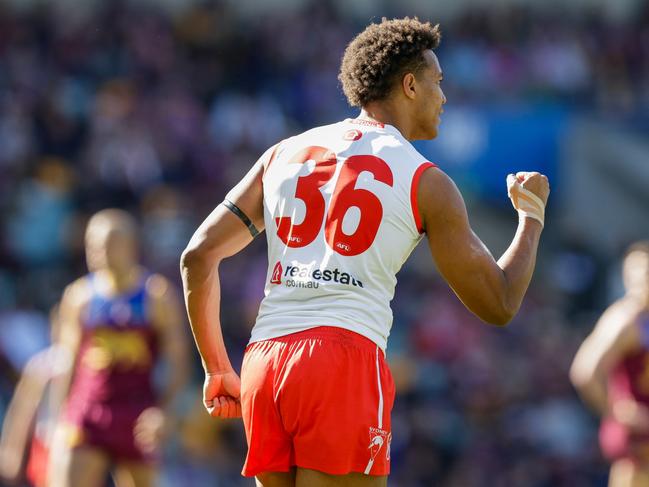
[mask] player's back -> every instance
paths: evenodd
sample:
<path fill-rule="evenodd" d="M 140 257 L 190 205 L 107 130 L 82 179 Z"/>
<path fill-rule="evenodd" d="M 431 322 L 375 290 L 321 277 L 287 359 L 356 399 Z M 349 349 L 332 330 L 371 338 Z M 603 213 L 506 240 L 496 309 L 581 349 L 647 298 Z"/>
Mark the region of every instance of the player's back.
<path fill-rule="evenodd" d="M 417 209 L 416 194 L 418 179 L 423 170 L 431 166 L 394 127 L 360 119 L 349 119 L 335 124 L 316 128 L 279 143 L 267 162 L 263 178 L 265 223 L 268 243 L 269 265 L 265 293 L 251 341 L 275 337 L 322 325 L 342 327 L 360 333 L 385 349 L 392 320 L 389 304 L 394 294 L 396 274 L 421 238 L 421 225 Z"/>

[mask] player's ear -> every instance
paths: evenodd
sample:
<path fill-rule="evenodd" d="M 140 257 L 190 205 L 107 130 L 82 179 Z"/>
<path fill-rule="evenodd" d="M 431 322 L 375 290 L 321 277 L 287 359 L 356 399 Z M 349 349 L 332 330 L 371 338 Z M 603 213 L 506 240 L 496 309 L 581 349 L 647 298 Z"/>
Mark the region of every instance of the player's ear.
<path fill-rule="evenodd" d="M 415 95 L 416 79 L 414 73 L 408 72 L 403 75 L 401 85 L 403 92 L 406 97 L 410 99 L 414 99 Z"/>

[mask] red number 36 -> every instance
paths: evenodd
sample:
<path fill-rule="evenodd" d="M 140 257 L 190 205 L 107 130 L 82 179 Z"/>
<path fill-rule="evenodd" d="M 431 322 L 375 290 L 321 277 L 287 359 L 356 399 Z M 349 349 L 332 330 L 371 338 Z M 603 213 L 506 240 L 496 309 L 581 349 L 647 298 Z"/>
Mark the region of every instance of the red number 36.
<path fill-rule="evenodd" d="M 353 256 L 365 252 L 374 241 L 383 216 L 383 208 L 378 197 L 368 190 L 354 187 L 361 172 L 370 172 L 375 180 L 393 187 L 393 174 L 385 161 L 373 155 L 355 155 L 348 158 L 343 165 L 331 198 L 328 211 L 325 207 L 325 200 L 320 189 L 333 178 L 336 168 L 337 156 L 331 151 L 321 146 L 312 146 L 301 150 L 289 160 L 289 164 L 294 163 L 302 164 L 309 160 L 314 160 L 316 164 L 314 169 L 310 174 L 298 178 L 295 197 L 303 201 L 306 207 L 306 213 L 302 222 L 296 225 L 290 217 L 276 217 L 277 235 L 288 247 L 303 247 L 314 241 L 320 231 L 324 220 L 326 243 L 337 253 L 347 256 Z M 350 235 L 344 233 L 342 226 L 345 215 L 351 207 L 357 207 L 360 211 L 360 220 L 354 233 Z"/>

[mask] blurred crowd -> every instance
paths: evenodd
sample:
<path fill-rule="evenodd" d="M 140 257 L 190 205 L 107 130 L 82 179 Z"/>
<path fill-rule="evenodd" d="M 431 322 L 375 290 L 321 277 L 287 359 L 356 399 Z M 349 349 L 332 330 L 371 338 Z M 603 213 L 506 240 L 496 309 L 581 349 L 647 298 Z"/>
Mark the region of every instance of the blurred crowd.
<path fill-rule="evenodd" d="M 46 3 L 17 11 L 0 2 L 0 418 L 10 397 L 17 377 L 29 356 L 48 344 L 48 311 L 59 299 L 64 286 L 85 272 L 82 235 L 87 218 L 98 209 L 113 206 L 130 210 L 140 221 L 146 265 L 178 281 L 178 257 L 194 229 L 268 146 L 307 127 L 356 115 L 346 104 L 336 78 L 343 47 L 369 19 L 351 19 L 326 2 L 314 2 L 301 8 L 256 19 L 242 19 L 223 2 L 205 1 L 175 16 L 121 2 L 104 2 L 87 17 Z M 576 397 L 567 379 L 568 365 L 597 312 L 606 305 L 601 289 L 612 262 L 594 262 L 564 248 L 549 248 L 545 255 L 557 270 L 556 280 L 536 282 L 515 322 L 505 330 L 488 328 L 472 317 L 437 277 L 423 276 L 415 262 L 400 273 L 389 355 L 399 393 L 394 411 L 391 486 L 605 486 L 606 470 L 595 443 L 595 423 Z M 637 120 L 649 113 L 649 3 L 645 2 L 628 22 L 613 22 L 594 10 L 573 16 L 519 7 L 474 9 L 441 26 L 445 37 L 439 51 L 448 103 L 560 103 L 594 115 Z M 169 444 L 162 481 L 166 485 L 250 485 L 238 477 L 246 443 L 239 423 L 210 421 L 199 405 L 200 372 L 197 358 L 194 390 L 187 392 L 185 419 Z M 239 363 L 262 294 L 266 268 L 262 238 L 223 266 L 223 324 L 235 363 Z M 395 4 L 376 15 L 404 15 Z M 585 273 L 585 283 L 568 274 L 571 268 Z"/>

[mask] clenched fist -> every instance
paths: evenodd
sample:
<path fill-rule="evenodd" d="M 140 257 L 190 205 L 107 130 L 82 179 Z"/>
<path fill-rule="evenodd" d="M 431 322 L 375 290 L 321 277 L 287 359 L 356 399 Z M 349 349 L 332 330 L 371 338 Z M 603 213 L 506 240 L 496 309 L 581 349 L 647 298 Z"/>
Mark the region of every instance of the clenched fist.
<path fill-rule="evenodd" d="M 537 172 L 520 172 L 508 175 L 507 182 L 508 194 L 514 207 L 522 217 L 530 217 L 538 220 L 543 226 L 545 209 L 550 190 L 547 177 Z"/>
<path fill-rule="evenodd" d="M 209 414 L 214 417 L 229 418 L 241 417 L 241 411 L 240 396 L 241 386 L 240 379 L 236 373 L 232 370 L 222 372 L 206 373 L 203 391 L 203 402 Z"/>
<path fill-rule="evenodd" d="M 544 204 L 547 204 L 548 197 L 550 192 L 550 188 L 548 178 L 543 174 L 536 172 L 518 172 L 515 176 L 519 183 L 521 183 L 522 187 L 532 192 L 542 200 Z"/>

